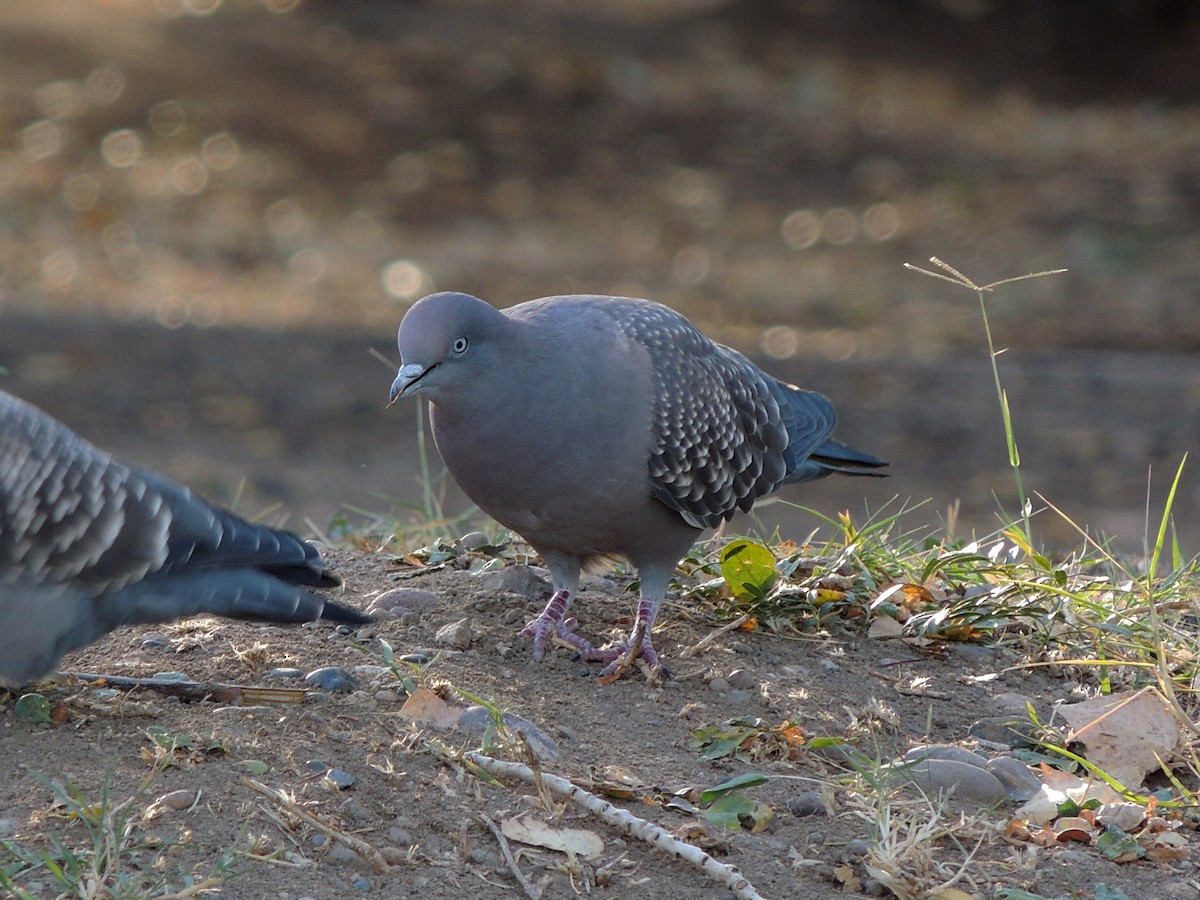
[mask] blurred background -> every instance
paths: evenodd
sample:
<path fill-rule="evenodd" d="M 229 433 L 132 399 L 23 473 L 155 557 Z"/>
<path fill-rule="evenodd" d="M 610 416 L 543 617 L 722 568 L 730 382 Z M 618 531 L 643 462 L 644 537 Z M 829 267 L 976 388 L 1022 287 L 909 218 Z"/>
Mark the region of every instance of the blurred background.
<path fill-rule="evenodd" d="M 976 294 L 903 269 L 938 255 L 980 283 L 1052 268 L 1070 272 L 1004 286 L 987 299 L 1027 483 L 1087 527 L 1140 549 L 1151 469 L 1153 525 L 1176 467 L 1200 435 L 1200 7 L 1189 0 L 544 0 L 8 0 L 0 5 L 0 367 L 0 386 L 35 402 L 105 448 L 186 481 L 215 501 L 321 528 L 346 507 L 380 511 L 418 499 L 415 408 L 385 409 L 397 324 L 410 302 L 435 289 L 465 290 L 503 306 L 557 292 L 623 293 L 665 301 L 779 376 L 830 395 L 842 415 L 838 436 L 894 462 L 887 481 L 832 479 L 783 494 L 829 515 L 928 500 L 907 522 L 954 525 L 956 535 L 991 532 L 998 507 L 1017 508 Z M 1186 471 L 1176 512 L 1185 552 L 1200 550 L 1200 458 Z M 817 521 L 775 503 L 761 517 L 799 540 Z M 1052 514 L 1038 517 L 1037 535 L 1050 547 L 1079 544 L 1069 526 Z"/>

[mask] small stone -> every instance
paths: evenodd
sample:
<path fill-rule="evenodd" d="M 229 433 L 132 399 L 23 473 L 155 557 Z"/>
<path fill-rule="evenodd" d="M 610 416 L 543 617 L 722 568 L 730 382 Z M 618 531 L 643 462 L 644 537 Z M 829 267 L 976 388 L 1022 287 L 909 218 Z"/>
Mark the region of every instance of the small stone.
<path fill-rule="evenodd" d="M 382 858 L 390 865 L 401 865 L 410 862 L 407 850 L 396 846 L 383 846 L 379 851 Z"/>
<path fill-rule="evenodd" d="M 372 882 L 367 877 L 360 877 L 354 881 L 353 885 L 356 890 L 364 892 L 370 891 L 372 888 Z"/>
<path fill-rule="evenodd" d="M 143 650 L 160 650 L 165 648 L 169 645 L 169 641 L 164 635 L 156 633 L 143 635 L 137 646 Z"/>
<path fill-rule="evenodd" d="M 829 814 L 818 791 L 808 791 L 797 795 L 789 800 L 787 804 L 790 812 L 797 817 L 807 817 Z"/>
<path fill-rule="evenodd" d="M 728 676 L 727 681 L 731 687 L 738 690 L 749 691 L 755 690 L 758 685 L 758 681 L 750 671 L 743 669 L 736 669 Z"/>
<path fill-rule="evenodd" d="M 1005 756 L 998 756 L 988 761 L 985 768 L 998 779 L 1005 788 L 1010 799 L 1019 802 L 1025 802 L 1037 794 L 1041 786 L 1041 781 L 1029 766 L 1019 760 Z"/>
<path fill-rule="evenodd" d="M 530 599 L 538 599 L 550 588 L 549 584 L 535 573 L 531 566 L 524 565 L 516 565 L 482 573 L 478 576 L 480 587 L 489 591 L 512 593 Z"/>
<path fill-rule="evenodd" d="M 390 826 L 384 835 L 391 843 L 401 847 L 407 847 L 412 845 L 414 841 L 409 830 L 398 826 Z"/>
<path fill-rule="evenodd" d="M 745 690 L 733 689 L 728 692 L 727 699 L 732 703 L 743 705 L 747 705 L 751 702 L 755 695 L 750 692 Z"/>
<path fill-rule="evenodd" d="M 373 699 L 378 703 L 385 705 L 393 705 L 399 703 L 402 699 L 400 695 L 397 691 L 390 689 L 383 689 L 375 692 Z"/>
<path fill-rule="evenodd" d="M 435 642 L 445 645 L 461 650 L 469 648 L 474 636 L 473 630 L 469 619 L 465 618 L 449 623 L 438 630 L 435 636 Z"/>
<path fill-rule="evenodd" d="M 831 674 L 839 671 L 840 667 L 836 661 L 828 658 L 823 658 L 819 664 L 822 670 Z"/>
<path fill-rule="evenodd" d="M 357 688 L 357 684 L 351 674 L 342 667 L 328 666 L 313 670 L 303 677 L 306 682 L 322 690 L 335 693 L 348 693 Z"/>
<path fill-rule="evenodd" d="M 440 604 L 441 598 L 433 592 L 409 587 L 400 587 L 383 592 L 369 602 L 366 610 L 368 614 L 376 614 L 382 612 L 390 612 L 397 615 L 407 612 L 424 612 Z"/>
<path fill-rule="evenodd" d="M 307 769 L 314 772 L 323 773 L 328 770 L 329 767 L 327 763 L 322 760 L 316 759 L 310 759 L 304 764 Z"/>
<path fill-rule="evenodd" d="M 1007 800 L 1007 792 L 999 780 L 982 766 L 949 759 L 926 759 L 892 769 L 898 780 L 910 783 L 926 795 L 952 794 L 952 800 L 991 807 Z"/>
<path fill-rule="evenodd" d="M 314 848 L 320 848 L 325 846 L 328 842 L 328 837 L 324 834 L 318 833 L 311 837 L 310 842 Z"/>
<path fill-rule="evenodd" d="M 184 811 L 190 809 L 198 798 L 197 791 L 181 789 L 160 796 L 153 805 L 176 811 Z"/>
<path fill-rule="evenodd" d="M 523 733 L 531 750 L 538 759 L 544 761 L 552 761 L 558 758 L 559 754 L 556 743 L 543 731 L 525 718 L 512 713 L 504 712 L 502 718 L 505 728 L 512 734 Z M 495 721 L 490 709 L 479 704 L 465 709 L 457 721 L 458 726 L 472 732 L 483 734 L 494 727 Z"/>
<path fill-rule="evenodd" d="M 176 671 L 168 671 L 156 673 L 151 677 L 155 680 L 166 682 L 186 682 L 190 680 L 186 674 Z"/>
<path fill-rule="evenodd" d="M 708 686 L 711 691 L 722 694 L 728 693 L 731 689 L 728 681 L 722 677 L 716 677 L 711 679 Z"/>
<path fill-rule="evenodd" d="M 345 790 L 353 786 L 356 780 L 354 776 L 349 773 L 337 768 L 331 768 L 326 772 L 323 780 L 329 786 L 341 790 Z"/>
<path fill-rule="evenodd" d="M 916 747 L 912 748 L 903 755 L 904 762 L 913 763 L 925 759 L 933 759 L 954 760 L 970 765 L 981 766 L 986 763 L 986 759 L 977 754 L 955 745 L 945 744 Z"/>
<path fill-rule="evenodd" d="M 491 545 L 488 536 L 483 531 L 473 531 L 465 534 L 460 538 L 458 542 L 460 546 L 469 551 L 473 551 Z"/>
<path fill-rule="evenodd" d="M 399 661 L 415 665 L 428 665 L 437 654 L 437 651 L 426 649 L 420 649 L 399 657 Z"/>
<path fill-rule="evenodd" d="M 353 850 L 339 843 L 333 842 L 324 858 L 329 862 L 337 864 L 348 864 L 357 862 L 361 859 Z"/>
<path fill-rule="evenodd" d="M 296 668 L 281 667 L 283 668 L 274 668 L 267 671 L 263 677 L 282 680 L 296 680 L 301 679 L 305 676 L 303 670 Z"/>
<path fill-rule="evenodd" d="M 995 745 L 1013 748 L 1035 748 L 1038 744 L 1032 732 L 1032 725 L 1027 716 L 1018 716 L 1008 715 L 985 717 L 975 722 L 968 729 L 967 733 L 969 737 Z"/>
<path fill-rule="evenodd" d="M 617 588 L 616 584 L 610 579 L 599 575 L 585 573 L 581 575 L 579 587 L 580 591 L 593 591 L 605 593 L 612 593 L 616 592 Z"/>

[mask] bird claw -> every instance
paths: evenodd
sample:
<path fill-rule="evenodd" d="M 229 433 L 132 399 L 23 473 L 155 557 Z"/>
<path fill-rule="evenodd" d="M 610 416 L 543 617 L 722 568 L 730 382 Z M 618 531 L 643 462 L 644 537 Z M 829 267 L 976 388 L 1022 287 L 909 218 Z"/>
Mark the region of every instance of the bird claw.
<path fill-rule="evenodd" d="M 536 662 L 544 657 L 551 637 L 555 637 L 578 652 L 584 658 L 590 658 L 589 654 L 596 652 L 596 648 L 590 642 L 574 633 L 573 629 L 577 623 L 573 617 L 562 619 L 565 608 L 556 618 L 554 606 L 554 597 L 551 602 L 541 614 L 525 626 L 518 634 L 522 637 L 532 638 L 533 646 L 532 657 Z"/>
<path fill-rule="evenodd" d="M 635 662 L 641 661 L 653 677 L 669 677 L 669 673 L 662 664 L 657 652 L 653 646 L 649 630 L 639 626 L 628 640 L 614 647 L 597 650 L 584 658 L 591 660 L 608 662 L 607 666 L 600 672 L 598 677 L 606 682 L 618 680 Z"/>

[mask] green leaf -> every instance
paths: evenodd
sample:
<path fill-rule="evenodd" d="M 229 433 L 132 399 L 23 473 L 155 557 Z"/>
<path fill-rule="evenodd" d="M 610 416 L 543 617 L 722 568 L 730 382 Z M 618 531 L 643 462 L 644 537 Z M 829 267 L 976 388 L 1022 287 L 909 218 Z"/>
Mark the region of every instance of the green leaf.
<path fill-rule="evenodd" d="M 699 753 L 701 758 L 709 760 L 718 759 L 735 753 L 742 743 L 762 730 L 754 727 L 745 727 L 710 726 L 697 730 L 689 740 L 689 748 Z"/>
<path fill-rule="evenodd" d="M 1108 859 L 1114 860 L 1132 853 L 1139 858 L 1145 854 L 1145 850 L 1133 836 L 1120 829 L 1110 825 L 1105 830 L 1096 840 L 1095 846 L 1098 851 Z M 1107 896 L 1117 897 L 1122 895 L 1111 894 Z M 1100 893 L 1098 888 L 1096 897 L 1100 897 Z"/>
<path fill-rule="evenodd" d="M 769 776 L 758 773 L 743 773 L 704 791 L 700 796 L 698 801 L 701 806 L 707 806 L 722 796 L 742 788 L 764 784 L 769 780 Z"/>
<path fill-rule="evenodd" d="M 13 710 L 16 716 L 24 720 L 36 723 L 51 723 L 51 704 L 43 695 L 36 693 L 30 693 L 21 696 L 14 705 Z"/>
<path fill-rule="evenodd" d="M 720 568 L 722 576 L 734 596 L 743 600 L 762 598 L 778 579 L 774 555 L 764 544 L 744 539 L 740 539 L 731 542 L 722 549 L 720 556 Z"/>
<path fill-rule="evenodd" d="M 747 829 L 753 831 L 763 830 L 773 817 L 773 810 L 768 805 L 741 794 L 734 793 L 723 796 L 707 809 L 703 810 L 702 814 L 707 821 L 719 827 L 731 830 Z"/>
<path fill-rule="evenodd" d="M 241 761 L 238 765 L 241 770 L 252 776 L 261 776 L 265 774 L 269 771 L 269 766 L 263 761 L 251 759 Z"/>

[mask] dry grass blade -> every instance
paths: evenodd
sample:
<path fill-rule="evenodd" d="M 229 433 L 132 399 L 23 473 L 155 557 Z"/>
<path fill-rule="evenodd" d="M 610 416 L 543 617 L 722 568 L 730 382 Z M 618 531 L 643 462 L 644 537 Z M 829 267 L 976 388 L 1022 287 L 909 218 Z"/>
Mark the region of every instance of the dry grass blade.
<path fill-rule="evenodd" d="M 363 857 L 378 875 L 389 871 L 390 867 L 379 852 L 371 845 L 359 838 L 341 831 L 326 823 L 313 814 L 301 808 L 287 797 L 283 792 L 275 790 L 253 779 L 245 777 L 241 781 L 256 792 L 269 799 L 286 811 L 332 839 L 341 843 Z"/>

